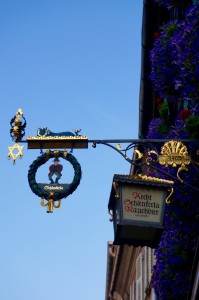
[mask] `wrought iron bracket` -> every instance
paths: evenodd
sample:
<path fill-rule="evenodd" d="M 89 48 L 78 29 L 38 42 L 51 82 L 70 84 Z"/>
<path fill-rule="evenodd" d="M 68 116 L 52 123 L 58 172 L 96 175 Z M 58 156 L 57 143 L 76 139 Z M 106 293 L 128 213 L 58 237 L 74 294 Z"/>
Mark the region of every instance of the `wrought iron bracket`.
<path fill-rule="evenodd" d="M 153 169 L 156 173 L 160 173 L 169 178 L 175 181 L 185 185 L 199 192 L 199 188 L 191 185 L 186 181 L 184 174 L 189 171 L 189 166 L 192 165 L 195 169 L 197 174 L 199 174 L 199 140 L 181 139 L 170 140 L 160 139 L 106 139 L 100 140 L 98 139 L 90 140 L 85 136 L 79 135 L 80 129 L 73 132 L 52 133 L 48 128 L 39 128 L 38 131 L 37 136 L 29 137 L 25 140 L 21 140 L 25 134 L 26 121 L 24 117 L 21 109 L 19 109 L 16 114 L 11 120 L 11 128 L 10 133 L 12 138 L 15 142 L 14 146 L 9 147 L 8 159 L 13 158 L 13 164 L 19 156 L 21 159 L 23 155 L 22 152 L 23 146 L 19 146 L 18 143 L 28 143 L 28 149 L 39 149 L 41 152 L 44 149 L 71 149 L 71 153 L 76 148 L 80 149 L 84 148 L 88 148 L 88 144 L 92 144 L 95 149 L 97 145 L 104 145 L 116 151 L 129 163 L 134 167 L 133 172 L 136 174 L 145 173 L 148 169 Z M 169 167 L 174 170 L 175 168 L 177 172 L 169 172 Z M 122 149 L 121 145 L 125 145 Z M 19 151 L 15 153 L 17 149 Z M 128 153 L 130 150 L 130 156 Z"/>
<path fill-rule="evenodd" d="M 196 170 L 199 174 L 199 140 L 181 139 L 177 140 L 161 139 L 114 139 L 112 140 L 88 140 L 88 144 L 90 142 L 95 149 L 98 144 L 100 144 L 107 146 L 113 149 L 119 153 L 122 157 L 134 167 L 134 173 L 142 173 L 144 169 L 152 169 L 175 181 L 185 185 L 194 190 L 199 192 L 199 188 L 188 183 L 182 176 L 183 172 L 188 172 L 189 170 L 187 166 L 192 165 Z M 176 176 L 164 170 L 169 167 L 169 166 L 176 169 Z M 132 149 L 131 157 L 126 153 Z M 121 144 L 127 144 L 127 146 L 122 149 Z"/>

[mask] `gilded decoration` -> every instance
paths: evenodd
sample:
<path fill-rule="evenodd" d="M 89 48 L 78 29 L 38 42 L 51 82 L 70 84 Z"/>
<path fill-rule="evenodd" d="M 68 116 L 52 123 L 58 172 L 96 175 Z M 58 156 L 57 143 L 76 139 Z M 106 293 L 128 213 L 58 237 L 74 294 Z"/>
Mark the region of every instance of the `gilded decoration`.
<path fill-rule="evenodd" d="M 10 131 L 10 135 L 15 142 L 17 142 L 21 140 L 25 134 L 26 122 L 26 120 L 24 116 L 23 117 L 23 112 L 21 108 L 19 108 L 14 117 L 11 119 L 10 123 L 11 127 Z"/>
<path fill-rule="evenodd" d="M 9 151 L 8 156 L 7 155 L 8 159 L 12 158 L 13 160 L 13 164 L 17 163 L 16 162 L 16 160 L 19 156 L 19 158 L 22 158 L 23 155 L 22 150 L 24 147 L 25 146 L 21 146 L 17 143 L 15 143 L 14 146 L 10 146 L 8 147 Z M 17 151 L 18 149 L 17 153 L 14 153 L 16 149 Z"/>
<path fill-rule="evenodd" d="M 45 204 L 45 199 L 43 198 L 42 197 L 40 203 L 42 207 L 47 207 L 47 213 L 53 213 L 53 208 L 58 209 L 61 207 L 61 200 L 59 200 L 57 206 L 55 203 L 54 199 L 49 199 Z"/>
<path fill-rule="evenodd" d="M 50 140 L 86 140 L 89 138 L 86 136 L 28 136 L 26 140 L 28 141 L 35 140 L 43 140 L 41 141 Z"/>
<path fill-rule="evenodd" d="M 191 159 L 188 155 L 187 147 L 181 142 L 172 140 L 172 141 L 167 142 L 163 145 L 161 149 L 161 153 L 159 156 L 159 162 L 161 165 L 165 165 L 167 168 L 170 164 L 172 167 L 176 167 L 177 165 L 181 165 L 182 167 L 186 165 L 189 165 L 191 161 Z"/>
<path fill-rule="evenodd" d="M 118 176 L 123 179 L 124 179 L 141 180 L 150 182 L 154 182 L 166 184 L 173 185 L 174 183 L 173 181 L 159 178 L 155 177 L 153 177 L 145 175 L 137 174 L 139 175 L 123 175 L 117 174 L 114 176 Z"/>
<path fill-rule="evenodd" d="M 58 140 L 56 139 L 63 140 L 69 140 L 73 139 L 75 140 L 88 139 L 88 137 L 86 136 L 79 135 L 79 133 L 81 130 L 82 129 L 76 130 L 74 130 L 74 133 L 69 131 L 59 132 L 53 132 L 46 127 L 44 128 L 38 128 L 37 132 L 37 136 L 29 136 L 27 137 L 27 141 L 30 140 Z"/>
<path fill-rule="evenodd" d="M 13 146 L 8 146 L 9 152 L 7 156 L 9 160 L 11 157 L 13 160 L 13 165 L 14 163 L 15 165 L 17 157 L 22 158 L 23 154 L 22 153 L 22 148 L 23 150 L 24 146 L 19 146 L 18 142 L 20 142 L 25 134 L 26 122 L 26 120 L 24 116 L 23 117 L 23 112 L 21 108 L 19 108 L 16 113 L 14 117 L 11 119 L 10 123 L 11 127 L 10 131 L 10 135 L 12 139 L 15 143 Z"/>
<path fill-rule="evenodd" d="M 81 130 L 81 129 L 71 131 L 55 132 L 51 131 L 46 127 L 44 128 L 38 128 L 36 136 L 27 136 L 26 140 L 28 144 L 28 149 L 45 149 L 72 148 L 70 149 L 77 148 L 88 148 L 88 137 L 84 135 L 84 136 L 79 134 Z"/>

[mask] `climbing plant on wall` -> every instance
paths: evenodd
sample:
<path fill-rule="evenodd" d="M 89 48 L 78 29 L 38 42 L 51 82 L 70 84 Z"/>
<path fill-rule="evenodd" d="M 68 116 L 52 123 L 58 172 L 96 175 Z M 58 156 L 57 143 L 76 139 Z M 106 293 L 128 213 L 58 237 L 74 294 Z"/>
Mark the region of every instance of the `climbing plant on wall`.
<path fill-rule="evenodd" d="M 151 63 L 151 72 L 150 77 L 157 95 L 155 102 L 157 117 L 152 119 L 149 125 L 147 138 L 181 139 L 186 138 L 195 139 L 199 139 L 199 43 L 199 1 L 194 1 L 191 6 L 191 1 L 168 1 L 154 0 L 155 2 L 168 8 L 171 13 L 176 9 L 180 10 L 184 9 L 184 19 L 180 19 L 176 18 L 163 26 L 156 38 L 150 57 Z M 152 284 L 155 290 L 158 299 L 163 300 L 186 299 L 189 288 L 191 270 L 195 248 L 199 232 L 199 226 L 196 214 L 199 208 L 198 200 L 199 196 L 198 192 L 176 181 L 175 186 L 174 199 L 170 206 L 167 206 L 164 222 L 165 230 L 162 236 L 159 246 L 155 251 L 156 263 L 153 269 Z M 199 176 L 193 163 L 189 167 L 189 176 L 184 172 L 184 179 L 194 186 L 198 186 Z M 172 103 L 177 107 L 176 114 L 171 123 L 169 118 L 173 112 L 170 109 Z M 168 167 L 166 171 L 176 176 L 176 168 Z M 150 175 L 161 176 L 161 174 L 153 173 L 150 169 Z M 161 168 L 165 171 L 165 166 Z"/>

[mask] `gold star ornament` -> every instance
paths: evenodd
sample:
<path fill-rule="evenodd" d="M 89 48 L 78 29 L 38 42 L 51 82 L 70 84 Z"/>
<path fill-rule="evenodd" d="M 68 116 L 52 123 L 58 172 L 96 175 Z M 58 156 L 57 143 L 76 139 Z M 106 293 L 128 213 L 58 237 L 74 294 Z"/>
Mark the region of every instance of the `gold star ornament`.
<path fill-rule="evenodd" d="M 13 163 L 14 165 L 16 163 L 16 159 L 19 157 L 21 159 L 23 155 L 22 150 L 24 147 L 25 146 L 21 146 L 17 143 L 15 143 L 14 146 L 10 146 L 8 147 L 9 151 L 8 156 L 7 155 L 8 159 L 12 158 L 13 159 Z"/>

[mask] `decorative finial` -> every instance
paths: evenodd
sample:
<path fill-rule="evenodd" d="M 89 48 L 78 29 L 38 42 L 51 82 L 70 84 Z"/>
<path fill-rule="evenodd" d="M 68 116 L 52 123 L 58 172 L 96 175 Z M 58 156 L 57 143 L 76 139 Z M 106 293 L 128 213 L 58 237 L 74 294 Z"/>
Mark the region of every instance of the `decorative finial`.
<path fill-rule="evenodd" d="M 23 137 L 25 134 L 26 120 L 24 116 L 21 108 L 19 108 L 15 116 L 11 119 L 10 123 L 11 127 L 10 131 L 10 135 L 12 138 L 16 143 L 20 141 Z"/>
<path fill-rule="evenodd" d="M 15 142 L 16 143 L 12 146 L 10 146 L 8 147 L 9 151 L 8 155 L 8 159 L 13 158 L 13 165 L 14 163 L 15 165 L 17 157 L 22 158 L 23 154 L 22 153 L 22 148 L 23 150 L 24 146 L 19 146 L 18 142 L 21 141 L 21 140 L 25 134 L 26 120 L 24 116 L 21 108 L 20 107 L 17 111 L 15 116 L 11 119 L 10 123 L 11 127 L 10 131 L 10 135 Z M 18 152 L 16 154 L 15 151 L 17 148 Z"/>

